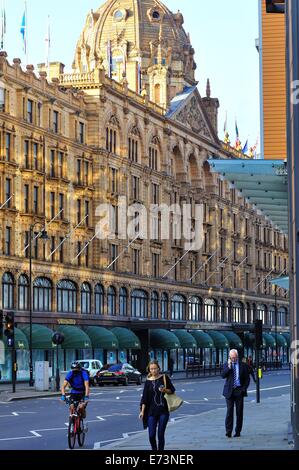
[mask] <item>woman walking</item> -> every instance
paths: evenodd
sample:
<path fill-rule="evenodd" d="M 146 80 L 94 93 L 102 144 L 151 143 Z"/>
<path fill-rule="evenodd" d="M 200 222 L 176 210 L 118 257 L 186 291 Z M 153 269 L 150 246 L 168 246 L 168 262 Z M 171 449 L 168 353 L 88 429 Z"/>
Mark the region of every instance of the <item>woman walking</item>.
<path fill-rule="evenodd" d="M 169 418 L 169 413 L 167 403 L 165 399 L 165 394 L 173 394 L 175 389 L 169 377 L 161 373 L 161 369 L 158 361 L 154 360 L 149 363 L 148 370 L 149 374 L 145 383 L 140 406 L 141 406 L 141 411 L 139 417 L 143 421 L 145 430 L 148 426 L 149 432 L 149 438 L 153 451 L 164 451 L 165 443 L 165 433 Z M 158 447 L 156 442 L 157 425 L 158 427 Z"/>

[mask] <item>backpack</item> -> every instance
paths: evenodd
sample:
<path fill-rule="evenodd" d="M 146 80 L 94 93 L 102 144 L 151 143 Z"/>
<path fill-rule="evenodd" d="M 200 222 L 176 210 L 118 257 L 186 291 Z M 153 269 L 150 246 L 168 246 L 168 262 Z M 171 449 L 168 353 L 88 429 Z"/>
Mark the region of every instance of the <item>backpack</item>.
<path fill-rule="evenodd" d="M 79 392 L 85 393 L 85 389 L 84 382 L 83 372 L 86 372 L 89 378 L 90 376 L 89 371 L 85 369 L 82 369 L 80 372 L 83 385 L 83 388 L 78 388 L 73 385 L 73 380 L 72 380 L 74 375 L 72 370 L 72 375 L 70 379 L 68 381 L 72 389 Z"/>

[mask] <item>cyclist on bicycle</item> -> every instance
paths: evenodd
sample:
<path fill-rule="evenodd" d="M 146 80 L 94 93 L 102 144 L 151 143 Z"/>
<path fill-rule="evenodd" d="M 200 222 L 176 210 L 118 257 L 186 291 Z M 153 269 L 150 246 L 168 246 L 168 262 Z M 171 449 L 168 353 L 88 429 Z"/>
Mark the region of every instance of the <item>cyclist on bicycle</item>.
<path fill-rule="evenodd" d="M 86 409 L 87 403 L 89 399 L 89 376 L 87 371 L 83 370 L 81 365 L 77 362 L 73 362 L 71 366 L 71 371 L 66 375 L 65 380 L 62 386 L 61 391 L 62 394 L 61 399 L 62 401 L 66 401 L 65 389 L 69 384 L 71 388 L 70 400 L 71 402 L 70 408 L 70 412 L 72 415 L 75 411 L 75 407 L 74 403 L 79 404 L 79 410 L 82 414 L 83 418 L 87 417 L 86 416 Z"/>

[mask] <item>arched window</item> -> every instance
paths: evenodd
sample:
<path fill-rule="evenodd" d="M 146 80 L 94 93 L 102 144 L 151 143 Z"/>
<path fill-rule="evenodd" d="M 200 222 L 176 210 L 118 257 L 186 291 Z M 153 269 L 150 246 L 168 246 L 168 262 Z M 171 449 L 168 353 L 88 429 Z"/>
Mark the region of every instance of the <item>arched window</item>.
<path fill-rule="evenodd" d="M 98 315 L 103 315 L 104 313 L 104 289 L 102 285 L 98 284 L 95 287 L 95 314 Z"/>
<path fill-rule="evenodd" d="M 151 299 L 151 318 L 154 319 L 158 319 L 158 315 L 159 299 L 158 293 L 154 291 L 152 294 Z"/>
<path fill-rule="evenodd" d="M 186 300 L 184 296 L 180 295 L 174 295 L 172 299 L 171 308 L 171 316 L 173 320 L 177 320 L 184 321 L 186 318 Z"/>
<path fill-rule="evenodd" d="M 164 319 L 168 319 L 168 305 L 169 301 L 168 296 L 166 293 L 163 293 L 161 297 L 161 318 Z"/>
<path fill-rule="evenodd" d="M 123 287 L 120 289 L 119 298 L 119 312 L 120 316 L 127 316 L 128 314 L 128 296 L 127 289 Z"/>
<path fill-rule="evenodd" d="M 19 310 L 28 310 L 29 308 L 29 301 L 28 303 L 29 297 L 29 281 L 27 276 L 23 274 L 19 277 L 18 284 L 18 296 Z"/>
<path fill-rule="evenodd" d="M 226 317 L 225 315 L 226 311 L 225 306 L 225 302 L 222 298 L 219 302 L 219 322 L 221 323 L 225 323 L 226 321 Z"/>
<path fill-rule="evenodd" d="M 268 318 L 268 324 L 271 326 L 275 326 L 276 320 L 276 310 L 274 305 L 272 305 L 269 307 Z"/>
<path fill-rule="evenodd" d="M 202 300 L 198 297 L 191 297 L 189 300 L 189 321 L 200 322 L 202 318 Z"/>
<path fill-rule="evenodd" d="M 58 312 L 69 313 L 77 313 L 77 285 L 73 282 L 69 280 L 61 280 L 57 285 L 57 306 Z"/>
<path fill-rule="evenodd" d="M 134 290 L 131 295 L 131 313 L 132 317 L 141 318 L 147 318 L 148 316 L 148 296 L 146 292 L 142 290 Z"/>
<path fill-rule="evenodd" d="M 204 308 L 205 312 L 204 314 L 204 318 L 206 322 L 215 322 L 216 316 L 216 301 L 213 299 L 205 299 L 204 304 Z"/>
<path fill-rule="evenodd" d="M 90 314 L 91 312 L 91 288 L 89 284 L 87 283 L 83 283 L 81 289 L 81 313 L 84 314 Z"/>
<path fill-rule="evenodd" d="M 108 289 L 107 302 L 108 300 L 108 315 L 111 316 L 115 316 L 116 314 L 116 292 L 114 287 L 112 286 L 111 285 Z"/>
<path fill-rule="evenodd" d="M 131 130 L 128 139 L 128 156 L 129 160 L 135 163 L 139 163 L 139 140 L 140 134 L 138 129 L 135 125 Z"/>
<path fill-rule="evenodd" d="M 283 327 L 288 326 L 287 323 L 288 323 L 287 318 L 287 309 L 283 307 L 280 307 L 278 311 L 278 326 Z"/>
<path fill-rule="evenodd" d="M 232 302 L 229 300 L 227 300 L 226 309 L 226 314 L 227 322 L 230 323 L 232 322 Z"/>
<path fill-rule="evenodd" d="M 234 323 L 241 323 L 242 321 L 242 316 L 243 306 L 241 302 L 235 302 L 233 306 L 233 310 L 232 321 Z"/>
<path fill-rule="evenodd" d="M 111 153 L 117 154 L 117 140 L 119 124 L 117 117 L 113 115 L 110 119 L 107 125 L 106 130 L 106 150 Z"/>
<path fill-rule="evenodd" d="M 52 311 L 52 284 L 50 280 L 46 278 L 41 277 L 34 280 L 33 285 L 33 307 L 34 311 L 44 312 L 48 312 Z"/>
<path fill-rule="evenodd" d="M 245 323 L 253 323 L 253 311 L 251 307 L 250 303 L 246 303 L 245 312 Z"/>
<path fill-rule="evenodd" d="M 158 137 L 153 137 L 149 147 L 149 167 L 153 170 L 158 171 L 159 167 L 158 154 L 159 156 L 159 141 Z"/>
<path fill-rule="evenodd" d="M 257 314 L 256 317 L 258 320 L 262 320 L 263 324 L 266 324 L 266 306 L 261 304 L 260 304 L 256 306 L 257 310 Z"/>
<path fill-rule="evenodd" d="M 5 309 L 13 309 L 14 307 L 14 279 L 13 274 L 5 272 L 2 278 L 2 308 Z"/>

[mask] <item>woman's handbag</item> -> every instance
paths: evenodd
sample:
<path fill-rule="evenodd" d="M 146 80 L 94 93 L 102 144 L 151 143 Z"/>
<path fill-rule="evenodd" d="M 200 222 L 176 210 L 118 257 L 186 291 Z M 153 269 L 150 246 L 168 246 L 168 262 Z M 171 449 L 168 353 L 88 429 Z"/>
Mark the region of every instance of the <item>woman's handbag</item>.
<path fill-rule="evenodd" d="M 177 410 L 183 403 L 183 399 L 182 399 L 174 393 L 173 394 L 169 394 L 165 393 L 164 397 L 167 403 L 168 408 L 169 412 L 172 412 Z M 166 377 L 164 374 L 164 385 L 166 389 L 167 387 L 166 381 Z"/>

